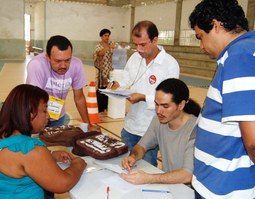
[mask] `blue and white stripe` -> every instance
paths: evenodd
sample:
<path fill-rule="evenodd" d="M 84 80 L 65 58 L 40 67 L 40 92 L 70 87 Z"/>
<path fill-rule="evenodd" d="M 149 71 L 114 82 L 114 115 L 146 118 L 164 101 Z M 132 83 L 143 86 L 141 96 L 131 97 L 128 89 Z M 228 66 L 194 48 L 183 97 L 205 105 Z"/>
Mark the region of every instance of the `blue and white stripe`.
<path fill-rule="evenodd" d="M 198 131 L 195 148 L 195 167 L 192 182 L 193 186 L 204 198 L 213 199 L 247 199 L 255 198 L 255 166 L 248 155 L 243 142 L 239 125 L 239 121 L 255 121 L 255 59 L 254 55 L 255 49 L 255 32 L 248 32 L 231 43 L 222 53 L 217 61 L 218 65 L 217 71 L 208 92 L 204 107 L 198 122 Z"/>

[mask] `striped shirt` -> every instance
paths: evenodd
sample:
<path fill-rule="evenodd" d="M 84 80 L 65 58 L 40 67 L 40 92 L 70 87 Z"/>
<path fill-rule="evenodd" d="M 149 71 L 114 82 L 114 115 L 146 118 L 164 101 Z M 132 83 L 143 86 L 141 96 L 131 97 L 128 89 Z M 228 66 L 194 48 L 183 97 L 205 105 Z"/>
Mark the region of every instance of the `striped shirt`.
<path fill-rule="evenodd" d="M 255 32 L 249 32 L 234 40 L 226 47 L 217 60 L 218 68 L 207 95 L 204 107 L 199 119 L 198 128 L 198 132 L 195 147 L 195 165 L 192 183 L 194 187 L 202 197 L 206 198 L 221 199 L 246 199 L 255 198 L 255 166 L 248 155 L 243 142 L 239 126 L 239 121 L 255 121 Z"/>

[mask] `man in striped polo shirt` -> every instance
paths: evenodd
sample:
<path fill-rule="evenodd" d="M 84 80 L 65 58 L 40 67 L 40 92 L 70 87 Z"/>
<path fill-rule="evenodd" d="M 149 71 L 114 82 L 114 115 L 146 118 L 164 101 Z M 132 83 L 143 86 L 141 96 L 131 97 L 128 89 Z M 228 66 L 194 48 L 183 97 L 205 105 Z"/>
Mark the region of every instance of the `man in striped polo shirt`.
<path fill-rule="evenodd" d="M 195 8 L 189 18 L 191 27 L 195 30 L 196 36 L 200 41 L 200 48 L 213 59 L 217 60 L 218 67 L 208 92 L 202 113 L 201 113 L 198 124 L 197 140 L 195 146 L 195 165 L 192 183 L 195 189 L 198 193 L 196 198 L 245 199 L 255 198 L 255 100 L 255 31 L 248 32 L 248 23 L 243 10 L 236 0 L 202 0 Z"/>

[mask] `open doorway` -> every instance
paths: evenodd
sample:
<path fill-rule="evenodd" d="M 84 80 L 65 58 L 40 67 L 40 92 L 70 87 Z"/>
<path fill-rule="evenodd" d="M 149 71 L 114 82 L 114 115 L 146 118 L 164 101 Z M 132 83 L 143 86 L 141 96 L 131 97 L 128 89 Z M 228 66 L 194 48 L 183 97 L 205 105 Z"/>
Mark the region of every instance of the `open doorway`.
<path fill-rule="evenodd" d="M 31 42 L 29 41 L 31 41 L 30 37 L 31 39 L 30 34 L 30 16 L 29 14 L 25 14 L 24 16 L 25 26 L 24 24 L 25 30 L 24 29 L 25 35 L 25 39 L 26 47 L 25 45 L 26 55 L 29 55 L 31 51 Z"/>

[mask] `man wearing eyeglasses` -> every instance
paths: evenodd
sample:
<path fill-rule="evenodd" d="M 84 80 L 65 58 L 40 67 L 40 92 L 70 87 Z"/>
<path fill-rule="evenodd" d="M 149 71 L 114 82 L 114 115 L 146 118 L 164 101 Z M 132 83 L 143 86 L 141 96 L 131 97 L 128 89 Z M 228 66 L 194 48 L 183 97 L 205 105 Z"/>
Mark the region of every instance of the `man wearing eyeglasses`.
<path fill-rule="evenodd" d="M 129 152 L 137 144 L 146 131 L 155 113 L 155 102 L 154 104 L 155 89 L 160 82 L 168 78 L 179 78 L 179 65 L 175 59 L 171 55 L 167 54 L 163 47 L 158 45 L 158 30 L 155 24 L 149 21 L 141 21 L 136 24 L 132 31 L 132 38 L 133 42 L 136 47 L 136 51 L 129 59 L 125 67 L 126 77 L 118 82 L 114 81 L 111 89 L 122 88 L 129 88 L 133 93 L 126 99 L 131 103 L 130 110 L 125 119 L 124 127 L 121 133 L 122 139 L 128 146 Z M 158 148 L 153 148 L 155 149 L 148 150 L 143 159 L 157 167 L 157 158 Z"/>

